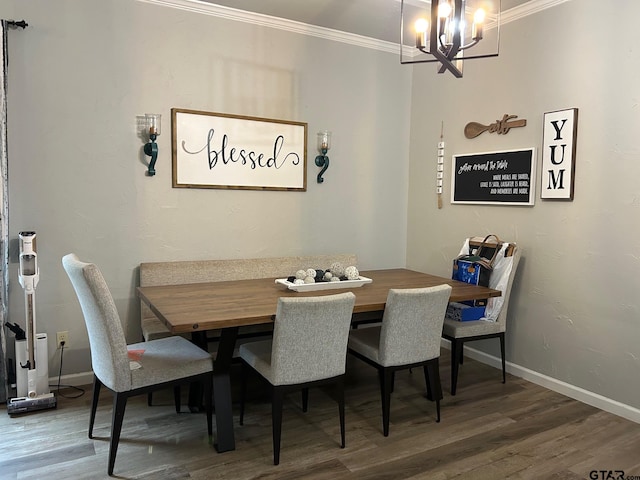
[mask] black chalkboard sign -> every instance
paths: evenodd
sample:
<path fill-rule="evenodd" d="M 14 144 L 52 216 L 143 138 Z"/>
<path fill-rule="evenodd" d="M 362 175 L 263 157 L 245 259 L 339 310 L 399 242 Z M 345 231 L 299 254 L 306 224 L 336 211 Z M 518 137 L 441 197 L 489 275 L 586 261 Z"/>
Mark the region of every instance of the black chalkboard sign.
<path fill-rule="evenodd" d="M 452 203 L 471 204 L 530 205 L 534 205 L 535 195 L 535 148 L 528 149 L 487 153 L 454 155 L 452 165 Z"/>

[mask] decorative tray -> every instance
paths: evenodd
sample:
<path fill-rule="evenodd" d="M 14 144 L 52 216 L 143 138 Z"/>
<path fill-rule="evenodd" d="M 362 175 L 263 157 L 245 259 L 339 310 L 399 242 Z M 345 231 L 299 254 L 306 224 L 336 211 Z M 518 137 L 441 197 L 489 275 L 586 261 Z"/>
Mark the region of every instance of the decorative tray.
<path fill-rule="evenodd" d="M 289 289 L 298 292 L 317 291 L 321 290 L 353 288 L 360 287 L 368 283 L 372 283 L 373 280 L 367 277 L 359 276 L 358 280 L 346 280 L 331 282 L 320 282 L 304 284 L 294 284 L 286 279 L 276 279 L 274 283 L 283 285 Z"/>

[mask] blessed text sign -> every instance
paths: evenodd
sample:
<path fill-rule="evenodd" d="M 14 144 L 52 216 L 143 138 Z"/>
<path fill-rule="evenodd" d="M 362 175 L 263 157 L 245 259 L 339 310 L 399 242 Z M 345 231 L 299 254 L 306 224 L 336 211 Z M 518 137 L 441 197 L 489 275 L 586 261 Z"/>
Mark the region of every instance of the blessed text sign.
<path fill-rule="evenodd" d="M 523 150 L 459 155 L 454 155 L 452 165 L 452 203 L 473 204 L 530 205 L 534 205 L 535 193 L 535 149 L 531 148 Z"/>
<path fill-rule="evenodd" d="M 216 188 L 306 191 L 306 149 L 307 127 L 305 123 L 178 109 L 172 109 L 173 186 L 191 188 Z"/>

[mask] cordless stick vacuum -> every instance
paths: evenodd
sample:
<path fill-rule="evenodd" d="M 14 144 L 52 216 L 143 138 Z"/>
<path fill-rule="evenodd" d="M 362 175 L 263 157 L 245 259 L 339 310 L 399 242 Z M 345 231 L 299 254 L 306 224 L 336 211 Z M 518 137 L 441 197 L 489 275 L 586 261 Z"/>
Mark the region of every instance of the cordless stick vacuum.
<path fill-rule="evenodd" d="M 39 280 L 39 270 L 37 262 L 36 243 L 36 232 L 26 231 L 19 233 L 20 246 L 19 267 L 19 283 L 23 287 L 25 295 L 26 330 L 26 338 L 16 342 L 17 378 L 17 397 L 9 400 L 6 408 L 9 415 L 51 408 L 55 408 L 57 404 L 54 394 L 49 392 L 48 377 L 47 334 L 36 334 L 35 289 Z"/>

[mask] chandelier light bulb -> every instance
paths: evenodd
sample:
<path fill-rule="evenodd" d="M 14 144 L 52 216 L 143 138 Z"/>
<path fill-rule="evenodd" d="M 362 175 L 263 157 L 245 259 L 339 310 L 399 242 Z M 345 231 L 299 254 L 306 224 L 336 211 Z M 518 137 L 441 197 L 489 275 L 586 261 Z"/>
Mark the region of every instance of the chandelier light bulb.
<path fill-rule="evenodd" d="M 419 18 L 415 23 L 414 27 L 417 34 L 418 33 L 423 33 L 427 31 L 428 29 L 428 24 L 427 20 L 423 18 Z"/>
<path fill-rule="evenodd" d="M 452 7 L 448 1 L 439 4 L 438 9 L 438 15 L 440 18 L 444 18 L 449 17 L 452 11 Z"/>
<path fill-rule="evenodd" d="M 472 28 L 472 41 L 476 42 L 480 41 L 483 37 L 483 23 L 485 19 L 485 11 L 481 8 L 474 13 L 474 22 Z"/>

